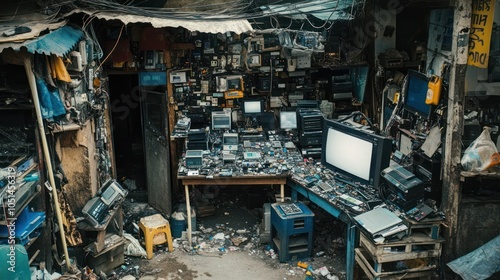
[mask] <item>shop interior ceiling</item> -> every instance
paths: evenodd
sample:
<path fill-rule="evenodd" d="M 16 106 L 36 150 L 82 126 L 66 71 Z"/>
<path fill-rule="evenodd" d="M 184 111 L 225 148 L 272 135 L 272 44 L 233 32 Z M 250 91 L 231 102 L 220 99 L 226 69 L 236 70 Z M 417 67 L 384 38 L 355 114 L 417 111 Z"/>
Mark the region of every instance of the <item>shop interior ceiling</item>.
<path fill-rule="evenodd" d="M 80 0 L 76 1 L 48 0 L 29 1 L 25 3 L 14 0 L 4 0 L 0 12 L 0 50 L 11 47 L 16 51 L 23 45 L 23 41 L 32 39 L 58 29 L 67 24 L 67 18 L 76 13 L 83 13 L 87 17 L 85 24 L 91 19 L 98 18 L 109 20 L 119 19 L 123 24 L 148 22 L 154 27 L 183 27 L 190 31 L 197 31 L 207 33 L 217 33 L 234 32 L 238 34 L 253 32 L 267 32 L 276 30 L 309 31 L 326 34 L 336 23 L 359 18 L 366 4 L 365 0 L 273 0 L 269 1 L 259 0 L 208 0 L 204 1 L 194 0 Z M 428 3 L 428 0 L 401 0 L 402 5 L 414 6 L 418 3 Z M 388 0 L 380 0 L 382 6 Z M 433 3 L 444 2 L 437 0 Z"/>
<path fill-rule="evenodd" d="M 239 34 L 255 30 L 271 28 L 286 28 L 300 30 L 318 31 L 330 27 L 333 22 L 340 20 L 353 19 L 364 6 L 366 0 L 273 0 L 269 1 L 255 0 L 209 0 L 205 1 L 193 0 L 81 0 L 77 1 L 45 0 L 31 1 L 27 4 L 14 0 L 7 0 L 2 3 L 3 8 L 0 12 L 0 28 L 1 34 L 23 34 L 27 37 L 36 36 L 37 28 L 32 28 L 36 23 L 47 24 L 53 24 L 75 13 L 84 13 L 92 17 L 102 18 L 107 20 L 118 19 L 125 23 L 148 22 L 155 27 L 176 27 L 181 26 L 189 30 L 211 33 L 220 33 L 231 31 Z"/>

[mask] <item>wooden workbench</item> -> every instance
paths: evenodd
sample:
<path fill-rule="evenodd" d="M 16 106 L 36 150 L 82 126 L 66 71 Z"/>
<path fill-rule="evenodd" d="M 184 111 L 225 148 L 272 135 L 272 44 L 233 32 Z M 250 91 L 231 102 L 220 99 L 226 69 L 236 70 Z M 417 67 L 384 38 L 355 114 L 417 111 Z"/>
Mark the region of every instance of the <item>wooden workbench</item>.
<path fill-rule="evenodd" d="M 180 176 L 178 177 L 181 181 L 185 189 L 187 217 L 187 234 L 189 246 L 192 244 L 192 234 L 191 211 L 189 189 L 190 186 L 206 185 L 229 186 L 239 186 L 246 185 L 244 186 L 263 185 L 280 185 L 280 195 L 281 201 L 284 201 L 284 190 L 287 179 L 287 174 L 281 174 L 269 175 L 251 174 L 253 175 L 229 176 L 215 176 L 211 177 L 203 176 Z"/>

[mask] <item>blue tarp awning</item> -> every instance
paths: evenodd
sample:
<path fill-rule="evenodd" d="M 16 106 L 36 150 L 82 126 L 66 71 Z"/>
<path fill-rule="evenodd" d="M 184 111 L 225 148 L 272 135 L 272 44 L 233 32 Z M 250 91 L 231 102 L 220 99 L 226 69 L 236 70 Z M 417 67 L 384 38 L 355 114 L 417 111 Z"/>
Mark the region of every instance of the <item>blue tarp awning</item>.
<path fill-rule="evenodd" d="M 83 37 L 83 32 L 72 27 L 68 26 L 64 26 L 47 34 L 34 39 L 24 45 L 30 53 L 51 54 L 55 54 L 58 56 L 62 56 L 69 52 L 79 41 Z"/>
<path fill-rule="evenodd" d="M 22 42 L 11 42 L 3 44 L 0 44 L 0 53 L 3 49 L 10 48 L 16 51 L 20 51 L 22 47 L 26 47 L 27 51 L 34 54 L 36 53 L 49 55 L 54 54 L 58 56 L 62 56 L 70 52 L 83 36 L 83 32 L 70 26 L 65 25 L 46 34 L 28 39 Z"/>

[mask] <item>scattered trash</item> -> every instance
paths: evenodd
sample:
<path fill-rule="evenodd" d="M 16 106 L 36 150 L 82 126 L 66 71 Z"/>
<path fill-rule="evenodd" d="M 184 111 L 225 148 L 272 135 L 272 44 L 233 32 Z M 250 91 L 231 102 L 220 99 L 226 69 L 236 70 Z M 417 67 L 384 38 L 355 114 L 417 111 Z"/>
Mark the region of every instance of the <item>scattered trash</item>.
<path fill-rule="evenodd" d="M 131 235 L 127 233 L 123 233 L 123 237 L 127 240 L 128 244 L 126 244 L 124 252 L 125 255 L 138 257 L 142 257 L 146 258 L 147 254 L 145 250 L 140 244 L 138 240 Z"/>
<path fill-rule="evenodd" d="M 139 276 L 140 273 L 139 266 L 134 266 L 135 275 L 138 276 Z"/>
<path fill-rule="evenodd" d="M 238 246 L 242 243 L 248 240 L 246 239 L 248 238 L 239 236 L 235 238 L 231 238 L 232 243 L 236 246 Z"/>
<path fill-rule="evenodd" d="M 319 268 L 315 270 L 314 269 L 314 274 L 321 274 L 319 275 L 326 276 L 330 274 L 330 273 L 327 267 L 325 266 Z"/>
<path fill-rule="evenodd" d="M 224 240 L 225 238 L 224 233 L 218 233 L 211 238 L 214 240 Z"/>
<path fill-rule="evenodd" d="M 335 275 L 327 275 L 327 279 L 330 280 L 339 280 L 339 277 Z"/>
<path fill-rule="evenodd" d="M 285 278 L 293 276 L 304 275 L 305 279 L 319 279 L 340 280 L 337 276 L 333 275 L 331 266 L 323 266 L 333 261 L 338 262 L 335 252 L 346 246 L 345 239 L 340 237 L 342 233 L 338 234 L 331 229 L 331 224 L 335 225 L 335 221 L 327 220 L 332 217 L 319 215 L 315 225 L 318 229 L 318 236 L 315 240 L 313 257 L 322 257 L 315 259 L 308 259 L 304 261 L 305 267 L 300 267 L 293 263 L 284 263 L 278 262 L 278 253 L 270 242 L 262 243 L 259 231 L 262 221 L 254 222 L 241 222 L 234 220 L 226 221 L 225 216 L 237 218 L 241 210 L 233 210 L 238 202 L 230 201 L 225 201 L 215 205 L 222 218 L 214 223 L 203 224 L 204 219 L 198 220 L 197 228 L 192 231 L 191 244 L 184 238 L 173 238 L 175 252 L 183 252 L 192 256 L 194 261 L 196 256 L 205 256 L 220 257 L 230 255 L 234 252 L 247 252 L 247 254 L 263 260 L 270 259 L 275 268 L 283 269 Z M 140 244 L 140 240 L 136 239 L 139 229 L 137 225 L 139 219 L 145 215 L 152 215 L 158 213 L 155 209 L 146 204 L 138 203 L 131 203 L 127 200 L 124 206 L 124 230 L 130 233 L 124 233 L 124 237 L 129 241 L 125 248 L 126 258 L 124 264 L 110 275 L 108 279 L 124 279 L 121 275 L 128 275 L 135 278 L 128 279 L 139 279 L 139 275 L 158 277 L 161 269 L 152 269 L 137 265 L 137 257 L 145 256 L 145 251 Z M 163 262 L 162 254 L 169 252 L 164 245 L 158 245 L 154 248 L 156 261 Z M 340 279 L 345 279 L 345 269 L 334 269 L 335 274 L 340 275 Z M 176 268 L 173 273 L 179 275 L 187 272 Z M 230 206 L 227 211 L 219 211 L 226 206 Z M 314 270 L 311 266 L 320 267 Z M 158 280 L 166 280 L 159 278 L 151 278 Z"/>
<path fill-rule="evenodd" d="M 308 268 L 308 264 L 304 262 L 298 261 L 297 266 L 301 268 L 307 269 Z"/>
<path fill-rule="evenodd" d="M 243 247 L 245 248 L 243 249 L 248 250 L 252 248 L 256 246 L 252 243 L 249 243 Z"/>
<path fill-rule="evenodd" d="M 123 181 L 123 185 L 125 185 L 125 187 L 131 191 L 135 191 L 137 188 L 135 180 L 126 179 Z"/>
<path fill-rule="evenodd" d="M 55 272 L 52 274 L 49 273 L 46 269 L 42 270 L 39 270 L 33 267 L 30 268 L 31 272 L 31 279 L 45 280 L 58 279 L 61 277 L 61 274 Z"/>

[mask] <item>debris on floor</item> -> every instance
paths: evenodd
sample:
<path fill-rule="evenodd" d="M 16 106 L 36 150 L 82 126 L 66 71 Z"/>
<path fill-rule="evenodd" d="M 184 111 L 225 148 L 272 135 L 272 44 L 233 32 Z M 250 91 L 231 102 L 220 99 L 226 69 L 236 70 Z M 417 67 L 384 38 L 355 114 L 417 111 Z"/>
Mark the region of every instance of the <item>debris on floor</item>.
<path fill-rule="evenodd" d="M 262 261 L 274 269 L 282 270 L 284 274 L 284 279 L 330 279 L 336 280 L 346 279 L 345 270 L 345 241 L 342 234 L 342 227 L 343 223 L 332 220 L 330 215 L 320 212 L 316 213 L 314 247 L 314 252 L 311 258 L 302 261 L 308 265 L 299 267 L 298 260 L 283 263 L 279 261 L 277 253 L 270 242 L 261 240 L 262 236 L 263 210 L 258 208 L 248 209 L 246 204 L 238 198 L 230 199 L 225 198 L 215 199 L 213 205 L 202 207 L 205 211 L 204 215 L 195 216 L 191 247 L 186 237 L 186 230 L 184 229 L 181 236 L 173 240 L 174 253 L 168 251 L 168 244 L 155 245 L 153 260 L 162 262 L 173 254 L 185 254 L 193 258 L 204 257 L 216 257 L 224 259 L 231 256 L 234 252 L 245 253 L 250 257 Z M 139 237 L 139 229 L 137 225 L 142 217 L 160 213 L 146 203 L 142 203 L 126 201 L 123 205 L 124 209 L 124 229 L 130 241 L 130 254 L 125 255 L 124 264 L 114 270 L 106 279 L 158 279 L 168 274 L 168 279 L 185 279 L 185 275 L 193 268 L 189 267 L 180 268 L 156 267 L 152 270 L 149 265 L 152 260 L 147 260 L 142 256 L 143 252 L 137 248 L 137 244 L 144 246 L 142 239 L 134 239 Z M 177 211 L 185 211 L 182 206 L 175 209 Z M 320 208 L 313 211 L 321 211 Z M 164 217 L 170 220 L 172 217 Z"/>

